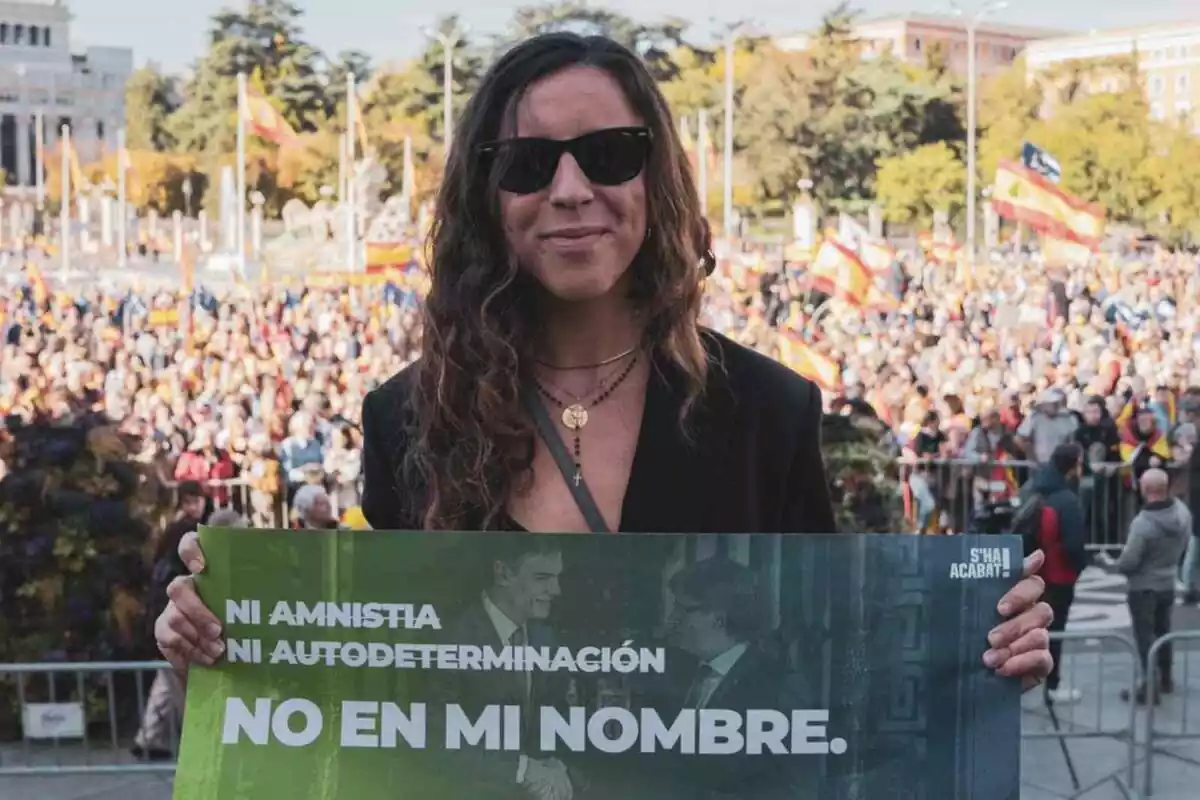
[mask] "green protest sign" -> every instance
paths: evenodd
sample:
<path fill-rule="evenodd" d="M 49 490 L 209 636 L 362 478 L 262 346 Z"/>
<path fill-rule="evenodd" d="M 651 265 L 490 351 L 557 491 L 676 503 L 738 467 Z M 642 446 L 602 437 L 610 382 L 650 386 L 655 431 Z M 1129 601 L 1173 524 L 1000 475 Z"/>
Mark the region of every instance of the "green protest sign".
<path fill-rule="evenodd" d="M 993 675 L 981 662 L 1000 596 L 1020 578 L 1020 549 L 1015 537 L 564 535 L 472 533 L 238 531 L 206 529 L 200 533 L 208 567 L 196 585 L 225 627 L 228 658 L 215 668 L 191 670 L 175 800 L 333 800 L 507 798 L 662 800 L 820 797 L 827 800 L 904 795 L 952 800 L 1008 800 L 1019 796 L 1019 685 Z"/>

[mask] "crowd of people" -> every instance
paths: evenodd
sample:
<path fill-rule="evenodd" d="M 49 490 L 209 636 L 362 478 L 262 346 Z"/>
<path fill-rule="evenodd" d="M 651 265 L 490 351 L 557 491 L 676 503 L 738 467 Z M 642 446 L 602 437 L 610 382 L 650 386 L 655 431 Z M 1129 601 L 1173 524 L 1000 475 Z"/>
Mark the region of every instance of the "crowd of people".
<path fill-rule="evenodd" d="M 1149 467 L 1188 463 L 1198 436 L 1194 421 L 1200 410 L 1200 267 L 1194 256 L 1153 252 L 1101 257 L 1086 267 L 1054 267 L 1031 250 L 997 253 L 968 273 L 917 254 L 901 255 L 882 279 L 897 302 L 888 312 L 868 311 L 809 291 L 802 270 L 752 246 L 721 262 L 707 284 L 703 323 L 771 356 L 780 356 L 783 338 L 800 339 L 840 371 L 837 381 L 822 380 L 830 410 L 867 412 L 887 425 L 896 454 L 916 464 L 906 472 L 911 493 L 911 517 L 919 527 L 965 527 L 964 511 L 935 518 L 936 509 L 954 506 L 960 482 L 934 478 L 922 464 L 932 459 L 1047 463 L 1056 446 L 1068 440 L 1082 444 L 1090 466 L 1132 463 L 1135 479 Z M 206 483 L 216 506 L 234 505 L 255 526 L 308 524 L 296 514 L 296 492 L 306 487 L 300 506 L 317 509 L 314 526 L 356 513 L 360 462 L 358 417 L 364 393 L 409 363 L 419 350 L 422 274 L 415 268 L 352 286 L 238 286 L 219 296 L 201 288 L 192 293 L 89 290 L 76 294 L 28 285 L 0 304 L 5 344 L 0 369 L 0 415 L 61 417 L 82 409 L 102 409 L 147 443 L 142 458 L 153 463 L 164 481 Z"/>

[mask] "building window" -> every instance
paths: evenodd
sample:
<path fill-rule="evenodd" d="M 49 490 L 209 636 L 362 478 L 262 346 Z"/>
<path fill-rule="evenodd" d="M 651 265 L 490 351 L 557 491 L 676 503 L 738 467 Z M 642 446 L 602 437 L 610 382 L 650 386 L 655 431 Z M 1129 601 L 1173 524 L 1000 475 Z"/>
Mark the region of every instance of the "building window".
<path fill-rule="evenodd" d="M 1189 88 L 1189 77 L 1188 73 L 1182 73 L 1176 76 L 1176 93 L 1186 93 Z"/>
<path fill-rule="evenodd" d="M 1165 87 L 1165 83 L 1162 76 L 1151 76 L 1149 84 L 1149 92 L 1151 97 L 1158 97 L 1162 95 Z"/>
<path fill-rule="evenodd" d="M 1158 102 L 1151 103 L 1150 113 L 1152 118 L 1156 120 L 1162 120 L 1165 116 L 1165 111 L 1162 103 Z"/>
<path fill-rule="evenodd" d="M 18 23 L 13 26 L 13 43 L 16 45 L 23 45 L 25 38 L 25 25 Z"/>
<path fill-rule="evenodd" d="M 922 41 L 920 37 L 915 37 L 913 41 L 914 48 L 918 53 L 922 51 Z"/>
<path fill-rule="evenodd" d="M 104 121 L 100 120 L 96 122 L 96 137 L 98 141 L 103 142 L 105 141 L 105 125 Z"/>
<path fill-rule="evenodd" d="M 1191 104 L 1187 101 L 1177 101 L 1175 107 L 1176 117 L 1182 122 L 1191 116 Z"/>
<path fill-rule="evenodd" d="M 40 28 L 36 26 L 30 26 L 29 30 L 30 44 L 32 46 L 36 46 L 40 45 Z"/>
<path fill-rule="evenodd" d="M 51 46 L 51 28 L 48 27 L 43 30 L 43 44 L 46 48 Z"/>
<path fill-rule="evenodd" d="M 9 37 L 9 25 L 6 23 L 0 23 L 0 44 L 7 44 Z"/>

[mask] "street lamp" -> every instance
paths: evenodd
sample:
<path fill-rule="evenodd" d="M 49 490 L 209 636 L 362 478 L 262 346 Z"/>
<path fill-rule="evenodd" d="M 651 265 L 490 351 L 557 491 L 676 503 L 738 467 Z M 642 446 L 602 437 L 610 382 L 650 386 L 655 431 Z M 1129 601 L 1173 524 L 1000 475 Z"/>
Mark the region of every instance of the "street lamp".
<path fill-rule="evenodd" d="M 974 259 L 976 255 L 976 226 L 977 222 L 976 195 L 976 165 L 977 91 L 976 32 L 978 26 L 987 15 L 1006 9 L 1009 3 L 1004 0 L 987 0 L 972 13 L 966 12 L 956 3 L 952 2 L 951 7 L 955 15 L 964 19 L 966 24 L 968 56 L 967 163 L 967 252 L 970 258 Z"/>
<path fill-rule="evenodd" d="M 732 239 L 731 233 L 733 221 L 733 168 L 732 164 L 733 148 L 734 63 L 736 41 L 744 31 L 745 23 L 739 23 L 730 28 L 725 41 L 725 84 L 724 113 L 724 146 L 723 161 L 724 173 L 723 196 L 723 226 L 726 245 L 731 245 Z"/>
<path fill-rule="evenodd" d="M 468 29 L 455 23 L 449 30 L 443 31 L 424 29 L 425 35 L 429 38 L 440 42 L 443 48 L 443 104 L 444 148 L 448 154 L 453 135 L 452 97 L 453 55 L 455 47 L 463 41 Z"/>

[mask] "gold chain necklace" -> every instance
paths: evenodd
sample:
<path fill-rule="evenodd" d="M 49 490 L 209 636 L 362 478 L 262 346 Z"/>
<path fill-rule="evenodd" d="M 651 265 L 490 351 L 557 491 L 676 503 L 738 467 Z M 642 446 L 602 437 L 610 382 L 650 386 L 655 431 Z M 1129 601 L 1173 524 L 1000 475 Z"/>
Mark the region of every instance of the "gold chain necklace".
<path fill-rule="evenodd" d="M 539 380 L 535 379 L 538 390 L 545 398 L 560 409 L 562 424 L 573 433 L 573 452 L 575 463 L 575 471 L 572 481 L 578 487 L 582 481 L 581 452 L 581 431 L 589 422 L 589 407 L 593 409 L 608 398 L 629 376 L 639 359 L 636 353 L 629 363 L 617 377 L 605 386 L 602 380 L 598 395 L 589 404 L 579 403 L 580 398 L 575 398 L 577 402 L 568 404 L 560 399 Z"/>

